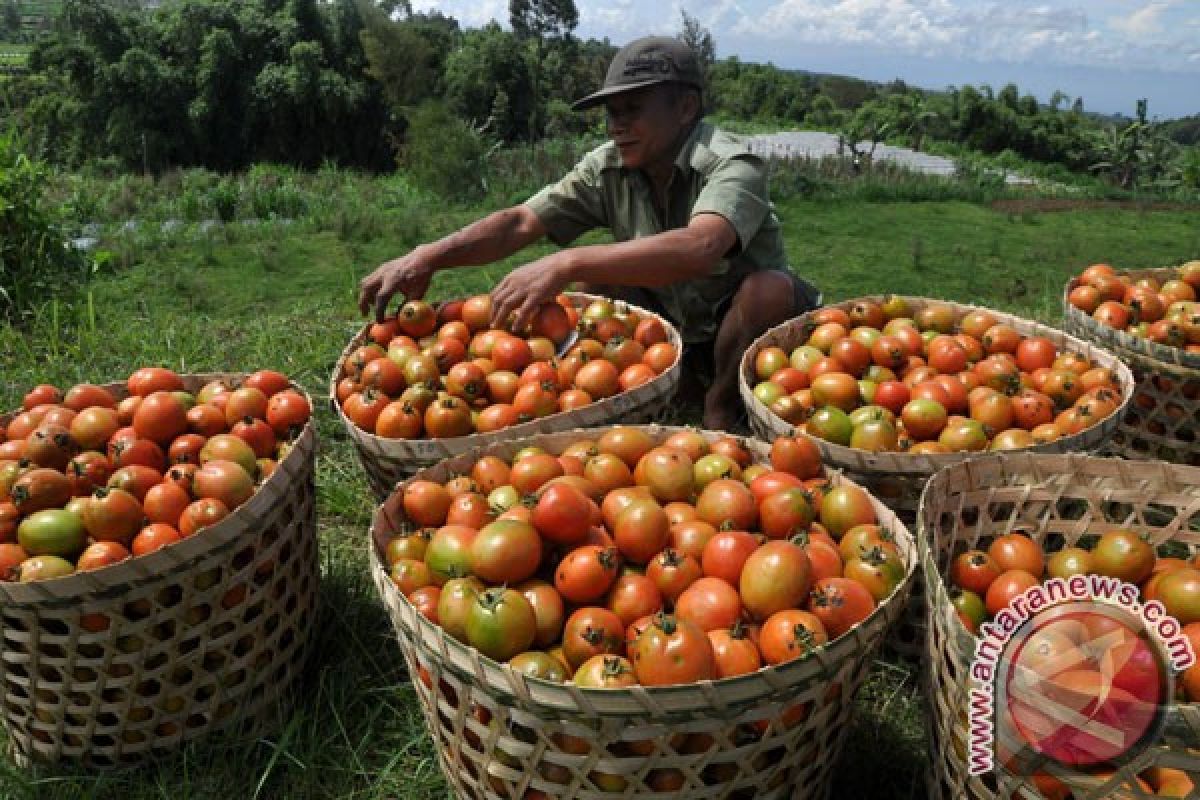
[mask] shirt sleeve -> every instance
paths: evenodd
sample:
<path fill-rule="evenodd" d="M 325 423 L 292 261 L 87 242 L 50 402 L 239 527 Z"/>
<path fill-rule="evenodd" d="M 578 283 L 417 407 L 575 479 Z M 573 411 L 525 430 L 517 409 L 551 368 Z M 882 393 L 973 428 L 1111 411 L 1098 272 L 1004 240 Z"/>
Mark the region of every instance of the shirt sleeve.
<path fill-rule="evenodd" d="M 734 228 L 738 238 L 739 251 L 744 249 L 755 236 L 772 209 L 768 197 L 766 169 L 765 164 L 754 155 L 748 153 L 732 156 L 722 161 L 710 174 L 704 187 L 700 192 L 691 210 L 692 217 L 702 213 L 716 213 L 726 219 Z"/>
<path fill-rule="evenodd" d="M 587 156 L 558 182 L 545 187 L 524 203 L 538 216 L 552 242 L 560 246 L 566 246 L 588 230 L 599 227 L 606 227 L 609 223 L 601 181 L 601 171 L 593 156 Z"/>

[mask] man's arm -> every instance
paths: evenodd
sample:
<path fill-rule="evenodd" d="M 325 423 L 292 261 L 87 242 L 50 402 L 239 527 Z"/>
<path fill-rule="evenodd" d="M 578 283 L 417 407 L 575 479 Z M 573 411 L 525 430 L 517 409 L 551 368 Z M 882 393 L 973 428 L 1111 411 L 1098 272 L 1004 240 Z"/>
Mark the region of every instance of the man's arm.
<path fill-rule="evenodd" d="M 647 287 L 660 287 L 708 276 L 739 241 L 734 227 L 722 216 L 710 212 L 695 215 L 687 227 L 623 242 L 565 249 L 514 270 L 502 280 L 492 292 L 493 324 L 500 325 L 513 313 L 512 330 L 522 330 L 542 303 L 551 301 L 569 283 L 578 282 Z"/>
<path fill-rule="evenodd" d="M 390 298 L 399 292 L 407 299 L 419 299 L 424 296 L 436 271 L 453 267 L 482 265 L 508 257 L 544 236 L 546 229 L 536 214 L 526 206 L 518 205 L 489 215 L 435 242 L 418 246 L 403 257 L 386 262 L 377 268 L 360 283 L 359 309 L 364 315 L 374 305 L 376 320 L 383 321 Z"/>

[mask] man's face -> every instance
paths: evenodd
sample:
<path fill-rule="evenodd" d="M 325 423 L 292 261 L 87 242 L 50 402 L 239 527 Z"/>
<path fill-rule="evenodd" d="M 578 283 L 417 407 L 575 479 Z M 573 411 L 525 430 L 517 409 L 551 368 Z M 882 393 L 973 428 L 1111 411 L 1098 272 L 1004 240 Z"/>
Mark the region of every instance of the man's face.
<path fill-rule="evenodd" d="M 669 161 L 675 156 L 673 150 L 682 132 L 691 122 L 694 115 L 687 100 L 688 94 L 666 84 L 660 84 L 615 95 L 606 100 L 608 134 L 618 148 L 624 166 L 632 168 L 647 168 Z"/>

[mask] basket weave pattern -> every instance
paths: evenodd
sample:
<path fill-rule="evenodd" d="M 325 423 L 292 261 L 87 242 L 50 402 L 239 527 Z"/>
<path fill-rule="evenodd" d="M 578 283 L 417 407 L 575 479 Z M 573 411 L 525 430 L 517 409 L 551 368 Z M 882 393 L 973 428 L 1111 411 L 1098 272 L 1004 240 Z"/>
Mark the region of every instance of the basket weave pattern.
<path fill-rule="evenodd" d="M 484 657 L 424 618 L 394 586 L 379 555 L 390 534 L 405 524 L 399 490 L 376 512 L 369 546 L 373 577 L 395 628 L 445 774 L 458 795 L 465 798 L 522 798 L 528 789 L 581 800 L 607 798 L 826 797 L 852 709 L 852 700 L 889 625 L 894 624 L 904 605 L 914 572 L 915 544 L 907 530 L 884 505 L 873 502 L 881 523 L 892 528 L 909 571 L 901 585 L 867 620 L 813 656 L 731 679 L 668 687 L 597 690 L 533 679 Z M 442 463 L 413 477 L 441 481 L 466 470 L 485 452 L 509 457 L 528 443 L 559 453 L 573 441 L 599 436 L 602 430 L 578 430 L 500 444 Z M 646 429 L 659 441 L 679 429 L 651 426 Z M 766 457 L 766 446 L 748 439 L 745 443 L 759 459 Z"/>
<path fill-rule="evenodd" d="M 369 326 L 364 327 L 350 342 L 339 357 L 330 381 L 329 400 L 333 411 L 341 420 L 349 435 L 377 498 L 382 502 L 392 491 L 398 482 L 422 469 L 475 448 L 510 439 L 584 427 L 593 427 L 619 422 L 628 424 L 655 421 L 669 405 L 681 378 L 682 341 L 673 325 L 660 315 L 625 303 L 639 313 L 659 320 L 668 334 L 668 341 L 676 348 L 676 359 L 668 369 L 646 384 L 568 412 L 561 412 L 496 431 L 446 439 L 427 439 L 407 440 L 383 438 L 358 428 L 344 413 L 336 398 L 337 383 L 344 375 L 342 366 L 352 352 L 367 341 Z M 567 293 L 577 307 L 582 307 L 599 297 L 583 293 Z"/>
<path fill-rule="evenodd" d="M 929 600 L 925 687 L 931 710 L 931 758 L 934 766 L 927 792 L 934 799 L 1040 797 L 1022 779 L 1005 774 L 969 775 L 967 770 L 969 670 L 977 642 L 958 619 L 943 577 L 953 557 L 967 549 L 986 547 L 991 538 L 1021 528 L 1042 545 L 1074 546 L 1082 536 L 1118 526 L 1146 535 L 1152 544 L 1179 543 L 1193 553 L 1200 552 L 1200 469 L 1166 464 L 1134 462 L 1077 455 L 1049 456 L 1002 454 L 961 464 L 936 474 L 925 489 L 918 518 L 921 534 L 922 564 Z M 1200 743 L 1200 707 L 1189 704 L 1175 707 L 1168 716 L 1165 743 L 1148 749 L 1106 781 L 1090 780 L 1050 765 L 1045 768 L 1070 786 L 1077 800 L 1110 797 L 1153 797 L 1138 789 L 1131 777 L 1153 764 L 1200 771 L 1200 756 L 1187 749 Z"/>
<path fill-rule="evenodd" d="M 1071 279 L 1064 292 L 1063 303 L 1066 330 L 1079 337 L 1110 349 L 1130 366 L 1136 382 L 1135 394 L 1118 428 L 1107 445 L 1106 452 L 1134 459 L 1158 459 L 1200 467 L 1200 354 L 1190 353 L 1181 348 L 1165 346 L 1104 325 L 1071 304 L 1067 299 L 1071 291 L 1078 286 L 1078 279 Z M 1174 270 L 1159 269 L 1121 273 L 1131 279 L 1152 278 L 1162 281 L 1176 276 Z"/>
<path fill-rule="evenodd" d="M 252 730 L 275 722 L 282 698 L 303 668 L 318 584 L 314 474 L 315 426 L 310 420 L 274 472 L 245 504 L 220 522 L 174 545 L 103 569 L 40 582 L 0 584 L 0 694 L 4 723 L 19 759 L 47 762 L 68 761 L 101 767 L 130 763 L 237 722 Z M 190 392 L 207 381 L 229 375 L 184 376 Z M 123 383 L 106 386 L 119 398 L 125 395 Z"/>

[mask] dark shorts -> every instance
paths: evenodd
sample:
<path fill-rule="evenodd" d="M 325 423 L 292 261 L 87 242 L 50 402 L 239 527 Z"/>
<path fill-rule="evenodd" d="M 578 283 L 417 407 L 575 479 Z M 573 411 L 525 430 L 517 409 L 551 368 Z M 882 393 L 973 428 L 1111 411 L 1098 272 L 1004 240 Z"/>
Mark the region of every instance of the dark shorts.
<path fill-rule="evenodd" d="M 711 383 L 715 371 L 714 340 L 684 343 L 683 368 L 698 377 L 706 384 Z M 791 279 L 794 296 L 793 308 L 796 316 L 823 306 L 823 294 L 816 286 L 789 270 L 775 270 L 785 274 Z M 596 287 L 599 292 L 655 312 L 670 320 L 670 315 L 659 300 L 650 292 L 637 287 Z M 719 326 L 732 305 L 735 290 L 716 305 L 714 314 Z"/>

